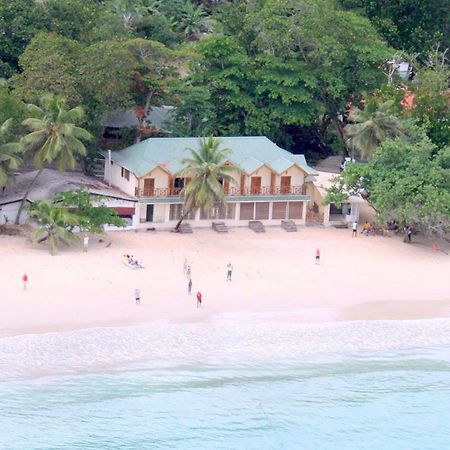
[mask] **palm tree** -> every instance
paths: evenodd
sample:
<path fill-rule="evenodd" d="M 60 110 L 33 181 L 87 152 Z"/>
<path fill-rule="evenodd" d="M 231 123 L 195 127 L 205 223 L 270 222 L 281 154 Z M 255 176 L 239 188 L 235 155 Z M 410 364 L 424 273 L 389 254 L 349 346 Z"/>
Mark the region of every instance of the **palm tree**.
<path fill-rule="evenodd" d="M 30 241 L 40 243 L 46 241 L 51 254 L 54 255 L 61 243 L 68 245 L 71 243 L 79 244 L 79 237 L 72 232 L 73 227 L 77 225 L 78 221 L 78 217 L 64 208 L 54 206 L 50 201 L 39 201 L 31 205 L 29 212 L 29 216 L 37 222 L 38 228 L 31 233 L 30 237 Z"/>
<path fill-rule="evenodd" d="M 177 175 L 184 178 L 190 178 L 190 182 L 186 184 L 181 192 L 184 203 L 183 211 L 174 231 L 178 231 L 182 222 L 191 211 L 196 211 L 200 209 L 210 210 L 214 204 L 223 205 L 225 202 L 225 194 L 222 182 L 233 182 L 232 173 L 240 173 L 238 168 L 225 164 L 231 150 L 227 149 L 220 149 L 221 141 L 211 137 L 206 139 L 200 139 L 199 144 L 199 150 L 187 149 L 190 153 L 190 156 L 183 159 L 182 162 L 185 166 Z"/>
<path fill-rule="evenodd" d="M 358 150 L 362 157 L 370 157 L 374 150 L 386 139 L 400 137 L 404 136 L 403 126 L 400 119 L 391 113 L 394 102 L 389 100 L 382 103 L 377 102 L 375 99 L 369 97 L 367 101 L 364 109 L 357 108 L 353 108 L 349 116 L 350 123 L 344 129 L 351 143 L 352 147 Z"/>
<path fill-rule="evenodd" d="M 13 177 L 12 171 L 20 167 L 22 163 L 21 152 L 22 154 L 22 148 L 20 144 L 16 143 L 8 142 L 8 138 L 13 123 L 13 119 L 7 119 L 0 127 L 0 187 L 5 187 Z"/>
<path fill-rule="evenodd" d="M 202 32 L 206 32 L 210 30 L 212 23 L 210 19 L 208 19 L 206 11 L 204 9 L 203 4 L 195 5 L 190 1 L 186 1 L 183 6 L 177 28 L 178 30 L 183 32 L 187 39 L 196 39 Z"/>
<path fill-rule="evenodd" d="M 20 205 L 16 220 L 18 225 L 22 209 L 31 189 L 41 173 L 45 164 L 56 162 L 58 170 L 62 171 L 69 167 L 74 169 L 76 162 L 76 157 L 86 155 L 86 149 L 82 141 L 91 139 L 91 134 L 86 130 L 75 125 L 83 119 L 83 111 L 80 106 L 66 111 L 65 101 L 61 96 L 45 95 L 40 99 L 40 106 L 32 104 L 26 106 L 30 116 L 21 123 L 31 131 L 19 141 L 26 151 L 34 153 L 34 164 L 38 171 L 28 187 Z"/>

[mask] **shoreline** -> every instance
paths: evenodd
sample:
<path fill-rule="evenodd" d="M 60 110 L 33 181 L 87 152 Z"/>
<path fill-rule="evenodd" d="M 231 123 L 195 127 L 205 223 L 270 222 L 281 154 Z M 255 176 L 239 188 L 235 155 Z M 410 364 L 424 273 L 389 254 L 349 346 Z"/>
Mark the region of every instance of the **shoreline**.
<path fill-rule="evenodd" d="M 450 300 L 434 300 L 424 305 L 421 301 L 381 302 L 373 302 L 354 305 L 341 310 L 300 309 L 292 310 L 253 311 L 247 310 L 200 317 L 196 320 L 188 319 L 168 319 L 140 320 L 83 323 L 78 325 L 74 324 L 54 325 L 41 327 L 7 330 L 0 330 L 0 339 L 10 337 L 72 332 L 95 329 L 125 328 L 130 327 L 150 326 L 192 325 L 197 324 L 208 325 L 268 324 L 301 324 L 305 325 L 362 322 L 383 322 L 387 321 L 394 322 L 399 321 L 403 322 L 450 318 Z M 414 310 L 410 309 L 412 307 L 419 308 Z"/>
<path fill-rule="evenodd" d="M 189 323 L 223 320 L 246 321 L 252 314 L 264 321 L 296 321 L 306 323 L 360 320 L 409 320 L 450 317 L 450 283 L 446 276 L 450 271 L 450 258 L 443 252 L 433 252 L 426 245 L 405 245 L 400 239 L 372 236 L 353 239 L 347 230 L 306 227 L 295 233 L 288 233 L 278 228 L 268 228 L 264 235 L 258 235 L 246 228 L 233 229 L 226 235 L 219 235 L 211 230 L 195 230 L 194 234 L 114 232 L 105 237 L 92 239 L 89 251 L 85 253 L 76 248 L 65 248 L 56 256 L 49 255 L 43 246 L 29 246 L 23 237 L 0 236 L 2 255 L 0 262 L 1 293 L 0 298 L 0 336 L 5 336 L 99 327 L 131 326 L 154 322 Z M 145 262 L 146 269 L 131 270 L 122 263 L 122 255 L 127 253 Z M 187 279 L 183 272 L 184 257 L 192 267 L 193 291 L 191 297 L 187 293 Z M 234 267 L 233 282 L 226 282 L 226 265 L 230 261 Z M 202 291 L 204 301 L 202 309 L 195 308 L 196 290 Z M 21 279 L 24 272 L 30 277 L 27 291 L 22 290 Z M 134 291 L 138 287 L 142 293 L 141 305 L 135 306 Z M 321 248 L 321 265 L 314 265 L 315 248 Z"/>

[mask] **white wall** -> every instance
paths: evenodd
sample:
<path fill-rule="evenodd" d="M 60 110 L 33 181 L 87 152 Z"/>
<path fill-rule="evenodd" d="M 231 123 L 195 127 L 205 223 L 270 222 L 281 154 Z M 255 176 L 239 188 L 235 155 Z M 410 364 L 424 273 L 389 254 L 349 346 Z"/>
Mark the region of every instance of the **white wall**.
<path fill-rule="evenodd" d="M 0 205 L 0 224 L 4 224 L 6 223 L 10 224 L 14 224 L 20 204 L 20 200 L 16 202 L 3 205 Z M 20 221 L 21 224 L 25 223 L 28 219 L 28 216 L 26 210 L 22 210 Z M 27 201 L 25 205 L 30 205 Z"/>
<path fill-rule="evenodd" d="M 169 186 L 169 174 L 160 168 L 158 167 L 143 177 L 139 179 L 139 188 L 142 189 L 144 188 L 144 179 L 149 178 L 153 178 L 155 181 L 154 188 L 157 189 L 167 189 Z"/>
<path fill-rule="evenodd" d="M 294 187 L 298 187 L 303 185 L 304 181 L 304 171 L 300 169 L 300 168 L 296 166 L 293 166 L 281 174 L 281 176 L 290 176 L 291 178 L 291 186 Z M 280 186 L 280 180 L 277 180 L 277 186 Z"/>
<path fill-rule="evenodd" d="M 128 182 L 126 178 L 121 176 L 121 166 L 113 162 L 111 169 L 111 182 L 112 186 L 117 187 L 117 188 L 131 196 L 135 196 L 135 189 L 138 185 L 136 176 L 130 172 L 130 178 Z"/>

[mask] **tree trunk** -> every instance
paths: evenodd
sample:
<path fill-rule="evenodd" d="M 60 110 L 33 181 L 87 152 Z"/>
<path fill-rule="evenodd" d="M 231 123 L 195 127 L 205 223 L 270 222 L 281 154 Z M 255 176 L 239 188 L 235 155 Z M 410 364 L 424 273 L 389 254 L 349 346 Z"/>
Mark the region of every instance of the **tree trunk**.
<path fill-rule="evenodd" d="M 190 211 L 188 210 L 186 210 L 181 216 L 174 229 L 174 232 L 179 232 L 179 227 L 180 229 L 181 224 L 185 218 L 186 218 Z"/>
<path fill-rule="evenodd" d="M 333 115 L 331 120 L 332 120 L 336 128 L 338 135 L 340 138 L 342 142 L 342 146 L 344 153 L 349 157 L 349 153 L 347 145 L 346 146 L 345 133 L 342 124 L 338 118 L 336 117 L 338 116 Z"/>
<path fill-rule="evenodd" d="M 18 212 L 16 217 L 15 224 L 19 226 L 20 218 L 21 214 L 27 198 L 32 188 L 41 174 L 43 170 L 43 167 L 38 170 L 38 171 L 36 175 L 29 185 L 20 204 Z"/>

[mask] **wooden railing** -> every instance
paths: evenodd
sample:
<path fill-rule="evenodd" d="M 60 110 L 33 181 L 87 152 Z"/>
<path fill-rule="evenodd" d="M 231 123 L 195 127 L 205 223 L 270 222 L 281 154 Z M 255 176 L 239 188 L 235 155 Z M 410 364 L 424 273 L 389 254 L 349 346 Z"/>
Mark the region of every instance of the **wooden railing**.
<path fill-rule="evenodd" d="M 306 195 L 306 185 L 302 186 L 292 186 L 288 187 L 276 186 L 268 186 L 256 188 L 240 187 L 230 187 L 225 190 L 225 196 L 249 196 L 256 195 L 254 196 L 275 195 Z M 180 195 L 182 188 L 164 188 L 140 189 L 136 188 L 135 193 L 136 197 L 176 197 Z"/>

